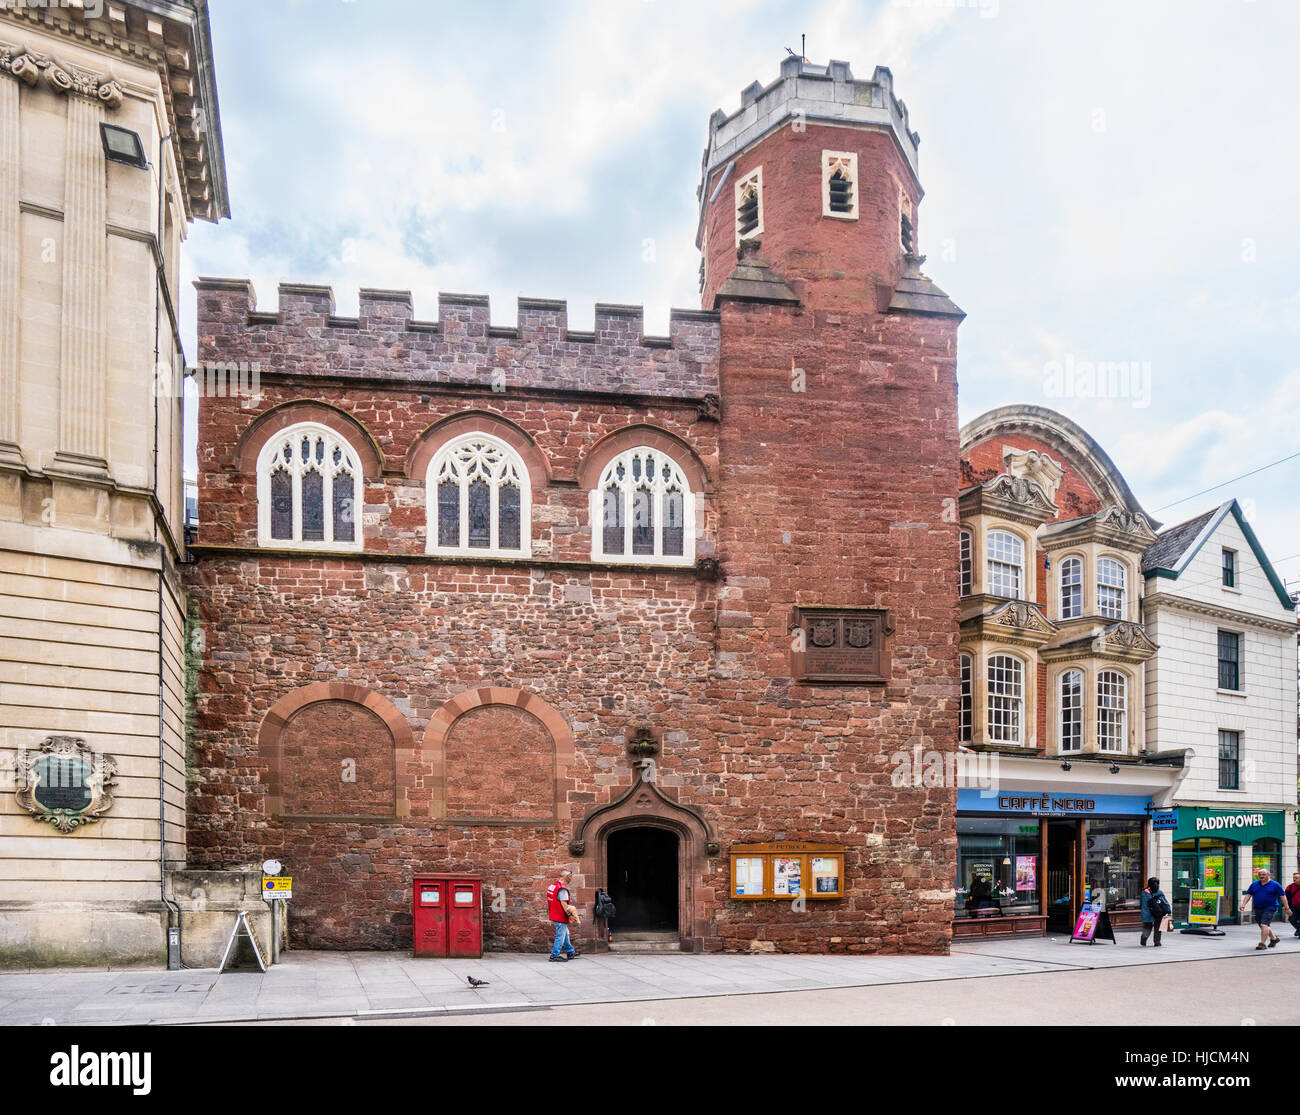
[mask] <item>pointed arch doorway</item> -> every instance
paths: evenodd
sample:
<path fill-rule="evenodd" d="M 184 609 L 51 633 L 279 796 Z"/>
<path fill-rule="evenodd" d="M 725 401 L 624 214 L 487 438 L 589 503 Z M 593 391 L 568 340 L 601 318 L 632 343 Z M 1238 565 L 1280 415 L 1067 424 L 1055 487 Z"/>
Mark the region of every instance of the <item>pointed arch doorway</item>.
<path fill-rule="evenodd" d="M 706 919 L 696 915 L 695 892 L 709 872 L 709 858 L 721 854 L 714 831 L 700 811 L 667 798 L 654 783 L 637 781 L 613 803 L 593 809 L 578 824 L 570 843 L 570 853 L 580 858 L 580 869 L 589 886 L 607 889 L 619 910 L 613 927 L 616 943 L 621 932 L 673 935 L 684 951 L 703 951 L 703 939 L 710 933 Z M 595 924 L 583 925 L 583 939 L 603 948 L 603 936 L 597 941 Z M 637 923 L 648 926 L 638 931 L 631 928 Z"/>

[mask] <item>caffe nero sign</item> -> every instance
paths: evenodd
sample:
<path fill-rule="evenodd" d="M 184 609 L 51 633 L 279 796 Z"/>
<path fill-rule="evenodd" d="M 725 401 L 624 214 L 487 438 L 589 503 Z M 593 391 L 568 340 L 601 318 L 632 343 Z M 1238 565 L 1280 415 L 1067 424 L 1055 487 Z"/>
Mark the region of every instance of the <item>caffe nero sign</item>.
<path fill-rule="evenodd" d="M 1244 843 L 1252 843 L 1257 840 L 1271 838 L 1283 840 L 1285 832 L 1285 810 L 1251 809 L 1232 810 L 1182 807 L 1179 811 L 1179 824 L 1174 833 L 1174 839 L 1215 838 Z"/>
<path fill-rule="evenodd" d="M 958 810 L 965 812 L 989 812 L 1071 817 L 1102 816 L 1146 816 L 1151 798 L 1112 794 L 1088 794 L 1076 792 L 1053 793 L 1036 790 L 1010 790 L 991 795 L 976 789 L 958 789 Z"/>

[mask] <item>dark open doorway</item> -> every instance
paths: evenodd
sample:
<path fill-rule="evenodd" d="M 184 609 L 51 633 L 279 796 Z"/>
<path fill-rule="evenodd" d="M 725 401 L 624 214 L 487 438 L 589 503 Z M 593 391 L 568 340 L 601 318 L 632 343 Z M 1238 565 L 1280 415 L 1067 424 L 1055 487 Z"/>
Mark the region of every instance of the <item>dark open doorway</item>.
<path fill-rule="evenodd" d="M 1071 932 L 1076 914 L 1076 865 L 1078 857 L 1078 821 L 1052 821 L 1047 825 L 1047 928 L 1053 932 Z"/>
<path fill-rule="evenodd" d="M 665 829 L 652 827 L 636 827 L 617 830 L 609 835 L 607 844 L 608 890 L 617 908 L 614 932 L 639 931 L 676 931 L 678 927 L 678 835 Z"/>

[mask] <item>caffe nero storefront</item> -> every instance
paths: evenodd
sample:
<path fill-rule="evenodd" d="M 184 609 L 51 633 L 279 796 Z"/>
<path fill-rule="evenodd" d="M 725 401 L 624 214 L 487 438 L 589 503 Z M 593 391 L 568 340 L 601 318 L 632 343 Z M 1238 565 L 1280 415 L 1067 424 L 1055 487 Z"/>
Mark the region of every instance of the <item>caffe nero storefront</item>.
<path fill-rule="evenodd" d="M 958 856 L 953 928 L 954 939 L 1071 931 L 1083 902 L 1102 900 L 1115 926 L 1124 927 L 1140 923 L 1140 895 L 1144 886 L 1150 826 L 1151 794 L 1093 793 L 1090 787 L 1053 790 L 1029 785 L 990 793 L 976 789 L 958 789 Z"/>
<path fill-rule="evenodd" d="M 1281 876 L 1281 861 L 1287 815 L 1285 810 L 1247 807 L 1234 809 L 1181 806 L 1177 807 L 1178 825 L 1173 831 L 1172 858 L 1173 884 L 1170 894 L 1175 926 L 1186 927 L 1191 890 L 1218 890 L 1222 892 L 1219 908 L 1219 921 L 1224 924 L 1237 924 L 1242 893 L 1263 868 L 1284 885 L 1291 879 Z"/>

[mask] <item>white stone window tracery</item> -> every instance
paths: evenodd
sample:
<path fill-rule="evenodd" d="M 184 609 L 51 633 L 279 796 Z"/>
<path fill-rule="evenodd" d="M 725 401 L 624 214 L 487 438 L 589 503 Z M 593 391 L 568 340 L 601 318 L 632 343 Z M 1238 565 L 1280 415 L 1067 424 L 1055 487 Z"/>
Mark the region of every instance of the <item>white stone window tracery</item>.
<path fill-rule="evenodd" d="M 1124 752 L 1127 746 L 1127 678 L 1117 671 L 1102 671 L 1098 676 L 1098 698 L 1097 721 L 1098 747 L 1101 752 Z"/>
<path fill-rule="evenodd" d="M 735 186 L 735 207 L 736 245 L 738 248 L 742 240 L 758 237 L 763 233 L 762 167 L 760 166 L 739 180 Z"/>
<path fill-rule="evenodd" d="M 1082 560 L 1077 557 L 1068 557 L 1062 561 L 1060 568 L 1060 619 L 1079 618 L 1083 613 L 1082 597 L 1083 593 Z"/>
<path fill-rule="evenodd" d="M 854 220 L 858 219 L 858 158 L 856 153 L 850 152 L 822 151 L 822 186 L 823 216 Z"/>
<path fill-rule="evenodd" d="M 694 497 L 682 469 L 664 451 L 644 446 L 621 452 L 603 470 L 599 484 L 589 497 L 593 539 L 593 558 L 598 560 L 681 565 L 694 562 Z"/>
<path fill-rule="evenodd" d="M 1104 617 L 1119 619 L 1125 619 L 1126 571 L 1124 564 L 1114 558 L 1103 558 L 1098 561 L 1097 570 L 1097 598 L 1098 614 Z"/>
<path fill-rule="evenodd" d="M 1020 660 L 1012 656 L 999 654 L 988 658 L 987 697 L 988 743 L 1022 744 L 1023 740 L 1024 712 L 1024 667 Z"/>
<path fill-rule="evenodd" d="M 1014 599 L 1021 599 L 1023 595 L 1024 573 L 1024 543 L 1018 536 L 1007 531 L 996 530 L 989 532 L 987 539 L 987 592 L 992 595 Z"/>
<path fill-rule="evenodd" d="M 1073 753 L 1082 751 L 1083 727 L 1083 707 L 1084 677 L 1081 670 L 1069 670 L 1061 675 L 1059 683 L 1060 709 L 1060 753 Z"/>
<path fill-rule="evenodd" d="M 263 447 L 258 457 L 257 472 L 259 545 L 277 547 L 352 550 L 361 550 L 362 475 L 359 455 L 343 436 L 321 424 L 302 422 L 272 436 Z"/>
<path fill-rule="evenodd" d="M 427 552 L 482 557 L 531 557 L 531 494 L 528 473 L 520 455 L 505 442 L 488 434 L 470 433 L 445 444 L 432 459 L 425 479 L 428 523 Z"/>

